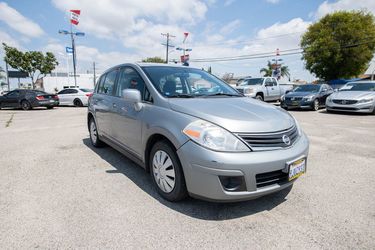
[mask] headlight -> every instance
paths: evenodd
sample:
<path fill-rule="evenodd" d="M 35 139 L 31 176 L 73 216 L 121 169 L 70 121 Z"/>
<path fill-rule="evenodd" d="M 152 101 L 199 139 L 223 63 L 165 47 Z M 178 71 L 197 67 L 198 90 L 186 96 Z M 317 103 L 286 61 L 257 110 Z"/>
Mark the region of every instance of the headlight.
<path fill-rule="evenodd" d="M 302 131 L 300 126 L 298 122 L 295 118 L 295 117 L 292 116 L 293 118 L 298 131 L 298 135 L 301 136 L 302 135 Z"/>
<path fill-rule="evenodd" d="M 312 95 L 304 97 L 303 96 L 303 100 L 306 101 L 310 101 L 315 97 Z"/>
<path fill-rule="evenodd" d="M 282 95 L 280 99 L 281 101 L 285 101 L 285 95 Z"/>
<path fill-rule="evenodd" d="M 244 89 L 244 93 L 246 94 L 250 94 L 254 92 L 254 90 L 249 88 L 248 89 Z"/>
<path fill-rule="evenodd" d="M 326 101 L 331 102 L 332 102 L 332 97 L 330 96 L 328 96 L 326 100 Z"/>
<path fill-rule="evenodd" d="M 374 101 L 374 99 L 373 98 L 370 98 L 366 99 L 362 99 L 357 102 L 359 103 L 366 103 Z"/>
<path fill-rule="evenodd" d="M 217 151 L 241 152 L 250 151 L 250 149 L 241 141 L 231 133 L 224 129 L 209 122 L 202 120 L 198 120 L 193 122 L 186 126 L 183 132 L 186 135 L 191 139 L 202 146 Z"/>

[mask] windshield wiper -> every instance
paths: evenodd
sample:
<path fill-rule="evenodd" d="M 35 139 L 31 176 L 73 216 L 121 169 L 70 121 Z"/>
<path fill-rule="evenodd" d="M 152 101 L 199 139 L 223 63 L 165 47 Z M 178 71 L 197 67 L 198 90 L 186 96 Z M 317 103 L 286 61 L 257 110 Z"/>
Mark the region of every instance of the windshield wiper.
<path fill-rule="evenodd" d="M 170 98 L 194 98 L 195 96 L 188 94 L 184 94 L 178 93 L 180 94 L 176 94 L 168 96 L 166 97 Z"/>
<path fill-rule="evenodd" d="M 224 93 L 214 93 L 216 94 L 205 95 L 208 96 L 233 96 L 240 97 L 242 96 L 238 94 Z"/>

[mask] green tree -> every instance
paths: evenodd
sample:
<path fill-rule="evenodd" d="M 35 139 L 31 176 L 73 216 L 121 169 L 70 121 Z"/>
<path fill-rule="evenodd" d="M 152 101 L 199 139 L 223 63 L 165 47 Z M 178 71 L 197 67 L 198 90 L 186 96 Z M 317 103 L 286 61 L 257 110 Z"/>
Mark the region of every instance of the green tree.
<path fill-rule="evenodd" d="M 35 82 L 43 77 L 47 74 L 51 73 L 56 67 L 58 63 L 53 53 L 49 52 L 43 53 L 39 51 L 31 51 L 23 52 L 13 47 L 11 47 L 3 43 L 5 54 L 4 60 L 13 68 L 28 73 L 33 85 L 33 90 L 35 87 Z"/>
<path fill-rule="evenodd" d="M 301 39 L 301 46 L 303 50 L 303 59 L 305 62 L 305 67 L 312 73 L 322 79 L 327 80 L 352 77 L 357 76 L 365 71 L 375 51 L 375 22 L 374 15 L 368 12 L 360 11 L 340 11 L 327 15 L 313 25 L 311 25 Z"/>
<path fill-rule="evenodd" d="M 151 63 L 165 63 L 165 60 L 159 57 L 149 57 L 147 58 L 142 60 L 142 62 Z"/>
<path fill-rule="evenodd" d="M 272 75 L 273 69 L 271 61 L 268 61 L 267 63 L 267 67 L 260 69 L 260 73 L 263 73 L 263 76 L 267 77 L 271 77 Z M 284 66 L 286 65 L 280 67 L 281 72 L 281 76 L 283 77 L 285 76 L 290 77 L 290 74 L 288 66 Z"/>

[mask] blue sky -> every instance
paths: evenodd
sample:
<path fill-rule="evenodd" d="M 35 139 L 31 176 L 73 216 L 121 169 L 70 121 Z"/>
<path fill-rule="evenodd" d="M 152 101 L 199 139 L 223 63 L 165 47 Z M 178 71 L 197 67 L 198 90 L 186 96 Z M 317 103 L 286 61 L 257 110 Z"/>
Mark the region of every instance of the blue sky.
<path fill-rule="evenodd" d="M 192 48 L 191 59 L 248 55 L 274 51 L 279 48 L 285 64 L 289 66 L 292 78 L 313 80 L 314 76 L 304 69 L 300 55 L 283 56 L 283 50 L 298 48 L 300 37 L 310 24 L 316 21 L 323 15 L 339 10 L 365 9 L 375 13 L 375 0 L 345 0 L 329 1 L 307 0 L 241 0 L 161 0 L 157 1 L 137 0 L 103 0 L 99 1 L 85 0 L 68 1 L 64 0 L 39 1 L 19 0 L 18 1 L 0 1 L 0 40 L 24 50 L 40 50 L 54 52 L 60 63 L 57 71 L 66 71 L 66 62 L 65 47 L 69 45 L 69 37 L 57 34 L 59 29 L 69 29 L 68 9 L 78 9 L 82 11 L 79 25 L 75 29 L 85 32 L 87 36 L 77 39 L 77 55 L 79 71 L 84 72 L 91 69 L 92 61 L 96 62 L 100 71 L 119 63 L 131 61 L 138 61 L 149 56 L 165 57 L 165 49 L 160 43 L 165 42 L 160 34 L 169 32 L 176 36 L 171 42 L 177 46 L 182 46 L 183 32 L 190 32 L 185 46 Z M 259 76 L 259 69 L 265 66 L 269 58 L 247 60 L 216 62 L 191 62 L 191 66 L 206 67 L 211 66 L 214 73 L 220 76 L 227 72 L 237 75 L 246 75 Z M 177 59 L 182 53 L 171 49 L 170 58 Z"/>

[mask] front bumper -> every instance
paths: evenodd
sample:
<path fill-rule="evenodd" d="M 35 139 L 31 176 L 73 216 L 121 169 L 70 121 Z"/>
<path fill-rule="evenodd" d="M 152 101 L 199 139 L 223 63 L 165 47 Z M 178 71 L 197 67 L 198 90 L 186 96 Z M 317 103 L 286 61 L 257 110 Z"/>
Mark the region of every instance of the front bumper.
<path fill-rule="evenodd" d="M 303 133 L 291 148 L 270 151 L 252 152 L 239 153 L 217 152 L 204 148 L 193 142 L 189 141 L 177 150 L 178 155 L 184 171 L 186 183 L 188 191 L 192 196 L 204 199 L 218 201 L 237 201 L 253 199 L 268 194 L 279 191 L 291 185 L 293 181 L 280 184 L 276 183 L 268 186 L 257 187 L 256 176 L 258 174 L 271 172 L 280 170 L 287 171 L 286 163 L 308 156 L 309 144 L 307 136 Z M 246 186 L 246 190 L 242 191 L 226 191 L 220 181 L 219 176 L 243 176 Z"/>
<path fill-rule="evenodd" d="M 280 103 L 281 107 L 288 108 L 296 108 L 307 109 L 311 109 L 313 104 L 313 100 L 309 101 L 305 101 L 302 99 L 303 100 L 293 101 L 285 100 Z"/>
<path fill-rule="evenodd" d="M 374 112 L 375 106 L 375 104 L 373 103 L 358 103 L 350 105 L 346 105 L 338 104 L 331 102 L 327 101 L 326 104 L 326 109 L 329 111 L 351 112 L 362 113 L 370 113 Z"/>

